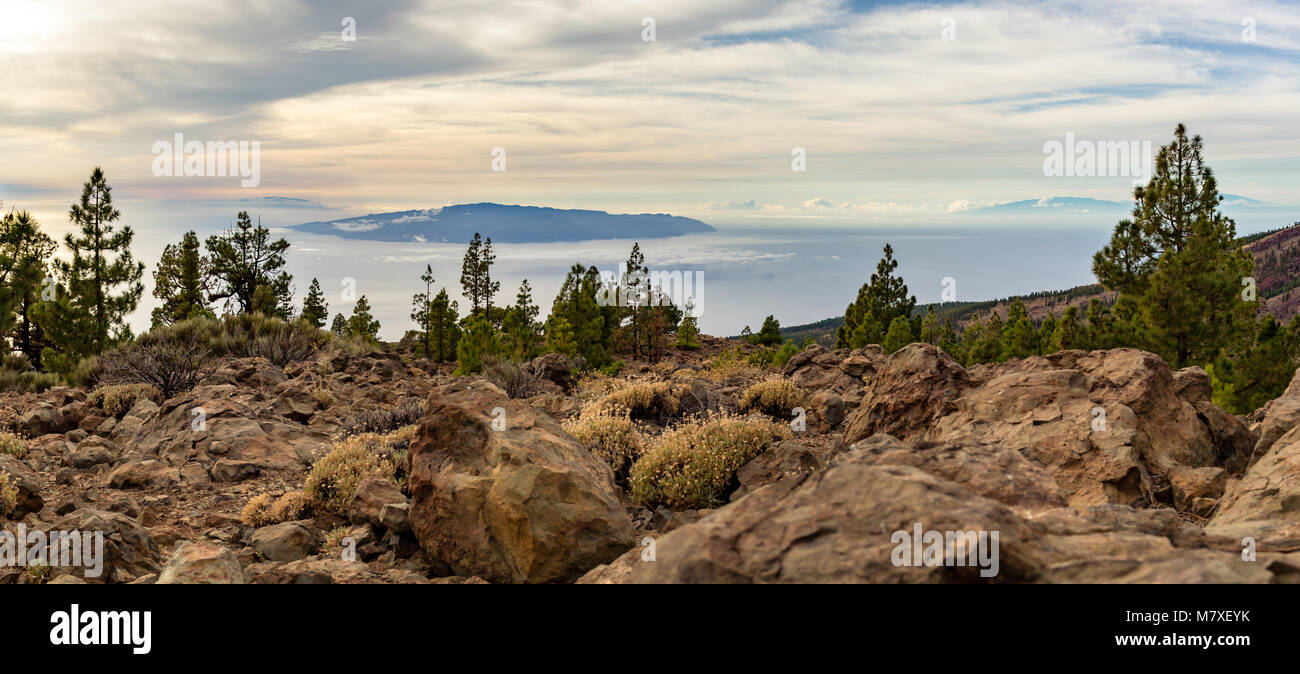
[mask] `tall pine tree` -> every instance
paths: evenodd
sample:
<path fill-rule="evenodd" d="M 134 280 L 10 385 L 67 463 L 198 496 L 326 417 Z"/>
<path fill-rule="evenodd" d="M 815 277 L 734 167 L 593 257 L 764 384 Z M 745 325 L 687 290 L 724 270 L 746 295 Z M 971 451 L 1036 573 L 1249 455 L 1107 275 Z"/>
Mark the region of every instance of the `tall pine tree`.
<path fill-rule="evenodd" d="M 1159 148 L 1152 177 L 1146 186 L 1134 188 L 1135 204 L 1131 219 L 1122 220 L 1116 226 L 1109 243 L 1094 256 L 1093 271 L 1104 286 L 1135 302 L 1146 346 L 1161 355 L 1176 368 L 1212 361 L 1234 337 L 1251 331 L 1257 303 L 1242 301 L 1242 281 L 1252 275 L 1253 259 L 1236 241 L 1234 222 L 1218 210 L 1221 200 L 1213 173 L 1204 161 L 1200 136 L 1188 137 L 1184 124 L 1177 125 L 1172 143 Z"/>
<path fill-rule="evenodd" d="M 861 287 L 854 302 L 846 308 L 844 322 L 837 331 L 837 348 L 857 348 L 870 344 L 878 344 L 882 342 L 894 318 L 901 316 L 910 319 L 917 298 L 908 295 L 908 289 L 902 279 L 894 274 L 899 264 L 894 260 L 892 245 L 886 244 L 883 250 L 883 256 L 869 281 Z"/>
<path fill-rule="evenodd" d="M 113 225 L 120 217 L 120 212 L 112 206 L 111 190 L 100 167 L 96 167 L 83 187 L 80 202 L 70 207 L 69 218 L 79 231 L 65 235 L 64 243 L 71 253 L 71 260 L 57 260 L 53 264 L 61 280 L 55 300 L 38 306 L 37 317 L 54 346 L 54 351 L 64 356 L 60 369 L 68 369 L 77 357 L 101 353 L 114 344 L 130 337 L 130 331 L 125 322 L 126 315 L 135 310 L 142 294 L 144 265 L 135 261 L 130 250 L 134 234 L 129 225 L 117 230 Z"/>
<path fill-rule="evenodd" d="M 200 243 L 196 233 L 192 231 L 184 235 L 180 244 L 167 244 L 153 275 L 155 281 L 153 295 L 163 302 L 152 311 L 152 325 L 156 327 L 202 316 L 214 317 L 213 312 L 206 306 L 210 280 L 210 260 L 200 255 Z"/>
<path fill-rule="evenodd" d="M 248 213 L 241 210 L 234 227 L 223 234 L 209 237 L 206 244 L 210 257 L 215 289 L 209 295 L 210 302 L 224 300 L 233 305 L 239 313 L 261 312 L 270 315 L 286 317 L 292 313 L 292 276 L 283 270 L 286 264 L 284 256 L 290 245 L 284 238 L 271 241 L 270 231 L 259 223 L 254 226 Z"/>
<path fill-rule="evenodd" d="M 327 303 L 323 292 L 317 279 L 313 278 L 307 294 L 304 299 L 301 318 L 317 328 L 323 328 L 329 316 Z"/>

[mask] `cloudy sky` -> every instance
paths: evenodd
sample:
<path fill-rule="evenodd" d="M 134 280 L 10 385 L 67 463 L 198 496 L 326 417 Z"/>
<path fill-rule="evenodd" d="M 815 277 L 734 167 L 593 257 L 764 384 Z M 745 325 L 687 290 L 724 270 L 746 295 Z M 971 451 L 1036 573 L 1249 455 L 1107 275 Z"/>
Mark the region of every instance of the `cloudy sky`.
<path fill-rule="evenodd" d="M 983 203 L 1065 194 L 1124 200 L 1129 181 L 1100 178 L 1056 185 L 1042 175 L 1043 144 L 1071 132 L 1082 139 L 1165 141 L 1178 120 L 1204 136 L 1225 191 L 1274 202 L 1292 200 L 1300 148 L 1300 9 L 1277 2 L 958 3 L 944 5 L 818 0 L 515 1 L 402 0 L 393 2 L 7 0 L 0 9 L 0 148 L 0 199 L 43 211 L 53 226 L 93 165 L 103 165 L 120 198 L 240 198 L 287 195 L 360 211 L 414 208 L 480 200 L 705 215 L 723 210 L 798 216 L 928 210 L 941 213 Z M 198 140 L 257 140 L 262 146 L 260 185 L 241 188 L 237 178 L 191 179 L 152 176 L 153 144 L 179 132 Z M 489 170 L 495 147 L 507 151 L 507 172 Z M 807 172 L 790 170 L 794 147 L 806 149 Z M 344 17 L 355 19 L 355 41 L 344 40 Z M 646 17 L 654 19 L 654 41 L 643 40 Z"/>
<path fill-rule="evenodd" d="M 1132 187 L 1129 177 L 1045 177 L 1043 144 L 1056 140 L 1167 142 L 1177 121 L 1203 136 L 1223 192 L 1294 206 L 1300 163 L 1300 8 L 1280 2 L 1178 1 L 930 4 L 847 0 L 516 0 L 297 1 L 293 0 L 3 0 L 0 17 L 0 201 L 33 211 L 54 234 L 68 230 L 67 210 L 93 165 L 104 166 L 127 223 L 145 235 L 177 238 L 192 204 L 219 204 L 279 197 L 302 199 L 351 215 L 482 201 L 689 215 L 714 223 L 835 221 L 866 226 L 912 216 L 935 221 L 988 204 L 1056 195 L 1126 200 Z M 242 188 L 240 178 L 154 176 L 154 145 L 179 133 L 188 140 L 260 142 L 260 183 Z M 507 171 L 491 171 L 494 147 L 506 150 Z M 792 171 L 792 149 L 804 148 L 807 171 Z"/>

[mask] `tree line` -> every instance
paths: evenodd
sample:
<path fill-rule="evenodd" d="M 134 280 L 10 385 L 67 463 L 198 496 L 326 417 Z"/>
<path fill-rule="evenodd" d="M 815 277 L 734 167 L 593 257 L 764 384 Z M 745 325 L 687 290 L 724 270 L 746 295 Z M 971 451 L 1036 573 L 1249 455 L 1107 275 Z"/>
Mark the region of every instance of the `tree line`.
<path fill-rule="evenodd" d="M 951 320 L 939 322 L 932 308 L 925 316 L 914 315 L 916 300 L 896 273 L 897 263 L 888 244 L 876 270 L 846 310 L 844 322 L 836 334 L 837 347 L 852 348 L 878 343 L 890 353 L 914 341 L 936 344 L 965 365 L 1003 361 L 1071 349 L 1137 348 L 1157 353 L 1174 368 L 1201 365 L 1211 376 L 1216 403 L 1233 413 L 1247 413 L 1281 394 L 1294 374 L 1300 357 L 1300 316 L 1285 325 L 1264 312 L 1253 277 L 1253 258 L 1236 237 L 1234 221 L 1219 210 L 1221 199 L 1213 172 L 1203 159 L 1203 141 L 1178 124 L 1172 142 L 1159 149 L 1149 183 L 1135 188 L 1132 216 L 1116 224 L 1110 241 L 1093 258 L 1092 270 L 1103 287 L 1118 294 L 1112 305 L 1093 297 L 1085 309 L 1075 305 L 1037 321 L 1030 320 L 1022 298 L 1011 302 L 1004 316 L 995 310 L 955 328 Z"/>
<path fill-rule="evenodd" d="M 412 296 L 410 317 L 416 326 L 404 339 L 421 358 L 458 364 L 458 373 L 476 372 L 493 359 L 525 360 L 549 351 L 580 359 L 590 368 L 611 366 L 616 352 L 655 361 L 671 346 L 698 348 L 699 331 L 691 312 L 678 309 L 651 281 L 639 245 L 635 243 L 622 276 L 610 282 L 596 267 L 573 265 L 544 320 L 527 279 L 522 280 L 512 304 L 497 304 L 501 283 L 493 277 L 493 243 L 476 232 L 464 255 L 459 282 L 469 312 L 464 316 L 444 285 L 436 292 L 431 264 L 420 277 L 420 291 Z M 66 258 L 55 257 L 58 246 L 29 212 L 12 210 L 0 220 L 0 335 L 11 352 L 21 353 L 31 367 L 66 376 L 83 361 L 129 343 L 134 339 L 126 320 L 142 300 L 145 265 L 132 257 L 133 229 L 117 224 L 122 214 L 113 206 L 112 191 L 102 170 L 96 167 L 68 215 L 78 230 L 65 236 Z M 337 312 L 331 322 L 328 302 L 318 279 L 312 279 L 300 308 L 294 307 L 294 278 L 286 269 L 289 243 L 240 210 L 232 227 L 203 241 L 192 230 L 165 247 L 153 272 L 153 294 L 160 302 L 150 315 L 153 329 L 193 320 L 255 314 L 299 322 L 321 329 L 378 347 L 380 325 L 365 294 L 355 300 L 349 317 Z"/>

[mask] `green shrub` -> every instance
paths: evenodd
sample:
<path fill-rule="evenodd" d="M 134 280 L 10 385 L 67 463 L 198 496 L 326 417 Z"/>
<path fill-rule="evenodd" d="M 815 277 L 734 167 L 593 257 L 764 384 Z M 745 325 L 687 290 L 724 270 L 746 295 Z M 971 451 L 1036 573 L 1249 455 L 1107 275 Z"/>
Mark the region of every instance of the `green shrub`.
<path fill-rule="evenodd" d="M 104 372 L 103 362 L 100 357 L 91 355 L 80 359 L 67 375 L 68 383 L 74 386 L 93 387 L 99 382 Z"/>
<path fill-rule="evenodd" d="M 607 376 L 612 377 L 617 376 L 626 365 L 625 361 L 619 359 L 597 369 L 598 371 Z"/>
<path fill-rule="evenodd" d="M 19 352 L 15 352 L 6 355 L 0 358 L 0 370 L 14 372 L 26 372 L 32 369 L 30 361 L 25 354 Z"/>
<path fill-rule="evenodd" d="M 65 383 L 62 377 L 53 373 L 42 373 L 33 371 L 17 372 L 6 370 L 0 370 L 0 392 L 17 393 L 41 393 L 55 386 L 59 386 Z"/>
<path fill-rule="evenodd" d="M 687 422 L 661 435 L 633 466 L 629 478 L 633 501 L 648 507 L 663 505 L 673 509 L 712 507 L 720 503 L 725 489 L 739 468 L 762 451 L 773 439 L 790 437 L 788 426 L 769 421 L 716 413 L 708 418 Z"/>

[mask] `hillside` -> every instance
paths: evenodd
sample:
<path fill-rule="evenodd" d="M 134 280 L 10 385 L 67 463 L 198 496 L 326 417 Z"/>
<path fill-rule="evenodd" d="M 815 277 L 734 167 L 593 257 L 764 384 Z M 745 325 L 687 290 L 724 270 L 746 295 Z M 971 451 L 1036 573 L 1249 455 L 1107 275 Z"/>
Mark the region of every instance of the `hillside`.
<path fill-rule="evenodd" d="M 1244 236 L 1239 239 L 1255 258 L 1255 281 L 1266 311 L 1286 323 L 1300 311 L 1300 221 L 1290 226 Z M 972 318 L 994 309 L 1005 316 L 1008 305 L 1018 297 L 1024 301 L 1030 318 L 1038 322 L 1050 314 L 1061 315 L 1069 305 L 1085 309 L 1092 298 L 1096 297 L 1108 304 L 1114 301 L 1115 293 L 1106 291 L 1100 284 L 1090 284 L 1062 290 L 1045 291 L 993 300 L 927 304 L 917 306 L 914 313 L 922 316 L 933 306 L 941 321 L 950 320 L 959 328 Z M 783 336 L 800 344 L 809 337 L 823 345 L 834 346 L 834 333 L 843 322 L 843 315 L 806 324 L 782 327 Z"/>

